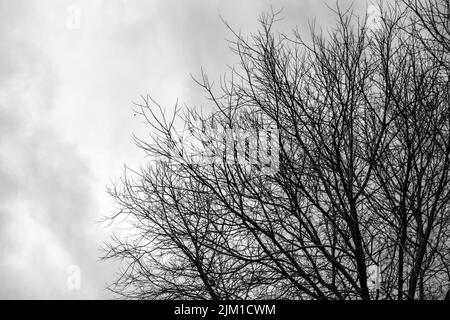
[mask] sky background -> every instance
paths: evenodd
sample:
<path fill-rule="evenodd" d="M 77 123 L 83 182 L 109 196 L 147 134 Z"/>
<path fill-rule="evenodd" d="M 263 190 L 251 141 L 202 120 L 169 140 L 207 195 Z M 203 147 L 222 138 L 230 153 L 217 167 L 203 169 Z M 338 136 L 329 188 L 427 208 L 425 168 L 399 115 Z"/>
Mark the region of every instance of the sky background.
<path fill-rule="evenodd" d="M 306 36 L 309 32 L 308 25 L 315 17 L 317 26 L 328 27 L 335 23 L 327 5 L 335 6 L 336 0 L 231 1 L 97 0 L 75 1 L 53 0 L 0 0 L 0 299 L 106 299 L 112 296 L 104 289 L 113 279 L 118 266 L 112 262 L 99 262 L 102 242 L 107 240 L 112 231 L 100 219 L 114 212 L 114 204 L 105 191 L 110 182 L 121 175 L 124 163 L 132 167 L 144 161 L 142 153 L 133 144 L 132 133 L 144 138 L 150 131 L 138 117 L 133 116 L 133 101 L 139 102 L 140 96 L 149 94 L 169 110 L 177 100 L 190 106 L 208 107 L 203 92 L 192 80 L 190 74 L 199 75 L 202 67 L 213 81 L 218 79 L 237 59 L 230 51 L 226 40 L 233 37 L 220 19 L 219 14 L 235 29 L 247 34 L 257 30 L 259 14 L 283 7 L 282 20 L 274 29 L 288 33 L 297 26 Z M 365 13 L 367 4 L 366 0 L 353 0 L 354 11 Z M 352 1 L 337 1 L 347 7 Z M 79 280 L 79 287 L 73 284 L 74 277 Z"/>

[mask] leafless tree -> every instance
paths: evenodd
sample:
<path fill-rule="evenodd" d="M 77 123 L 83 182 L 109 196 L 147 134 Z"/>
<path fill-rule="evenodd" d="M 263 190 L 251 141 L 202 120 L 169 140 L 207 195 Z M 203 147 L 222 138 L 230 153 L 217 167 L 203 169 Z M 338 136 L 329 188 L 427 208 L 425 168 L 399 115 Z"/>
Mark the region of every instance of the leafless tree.
<path fill-rule="evenodd" d="M 447 69 L 450 67 L 450 58 L 449 54 L 450 50 L 450 3 L 446 0 L 424 0 L 420 1 L 416 0 L 402 0 L 402 1 L 412 13 L 412 17 L 417 26 L 415 31 L 415 35 L 429 53 Z"/>
<path fill-rule="evenodd" d="M 278 13 L 263 15 L 259 32 L 247 38 L 233 31 L 232 49 L 240 59 L 240 66 L 231 70 L 231 78 L 222 80 L 217 89 L 204 73 L 197 82 L 207 93 L 217 111 L 205 117 L 191 108 L 182 113 L 176 107 L 172 118 L 151 97 L 145 97 L 137 110 L 150 126 L 153 134 L 151 141 L 136 139 L 137 145 L 149 155 L 149 166 L 126 175 L 110 192 L 122 209 L 112 218 L 125 217 L 131 227 L 126 236 L 116 237 L 109 245 L 105 258 L 123 259 L 124 267 L 111 290 L 127 298 L 258 299 L 422 299 L 443 297 L 449 278 L 449 200 L 450 122 L 448 69 L 445 63 L 448 50 L 441 38 L 421 38 L 424 22 L 416 16 L 423 10 L 410 3 L 383 7 L 380 26 L 373 30 L 350 10 L 336 9 L 337 26 L 327 33 L 312 29 L 312 41 L 305 41 L 297 31 L 290 37 L 272 32 Z M 240 129 L 238 136 L 216 134 Z M 188 156 L 193 150 L 200 152 L 194 162 Z M 256 131 L 255 142 L 244 134 Z M 249 151 L 257 148 L 256 156 Z"/>

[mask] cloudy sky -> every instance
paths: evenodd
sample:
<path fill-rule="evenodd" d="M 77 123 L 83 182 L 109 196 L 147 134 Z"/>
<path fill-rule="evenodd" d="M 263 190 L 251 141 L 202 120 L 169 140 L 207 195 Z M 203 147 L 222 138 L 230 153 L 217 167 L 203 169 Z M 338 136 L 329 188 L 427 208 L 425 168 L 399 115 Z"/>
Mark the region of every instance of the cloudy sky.
<path fill-rule="evenodd" d="M 257 30 L 259 15 L 272 7 L 283 8 L 284 20 L 276 26 L 278 30 L 288 32 L 296 26 L 308 35 L 308 24 L 315 16 L 317 25 L 325 27 L 334 24 L 326 4 L 334 6 L 337 1 L 299 0 L 270 1 L 266 0 L 241 1 L 195 0 L 191 1 L 139 0 L 38 0 L 0 0 L 0 298 L 67 299 L 102 299 L 111 297 L 104 287 L 113 279 L 117 265 L 98 261 L 101 245 L 112 232 L 99 220 L 114 211 L 114 204 L 105 191 L 111 180 L 121 175 L 124 163 L 136 167 L 144 158 L 135 147 L 131 138 L 133 132 L 143 138 L 149 131 L 132 112 L 132 101 L 139 101 L 140 95 L 150 94 L 165 107 L 171 108 L 177 100 L 189 105 L 208 106 L 203 93 L 191 80 L 190 74 L 198 75 L 202 66 L 213 80 L 228 70 L 226 65 L 238 62 L 229 50 L 225 39 L 232 37 L 218 16 L 220 15 L 243 34 Z M 367 4 L 365 0 L 354 0 L 355 11 L 364 12 Z M 345 6 L 351 1 L 338 1 Z"/>

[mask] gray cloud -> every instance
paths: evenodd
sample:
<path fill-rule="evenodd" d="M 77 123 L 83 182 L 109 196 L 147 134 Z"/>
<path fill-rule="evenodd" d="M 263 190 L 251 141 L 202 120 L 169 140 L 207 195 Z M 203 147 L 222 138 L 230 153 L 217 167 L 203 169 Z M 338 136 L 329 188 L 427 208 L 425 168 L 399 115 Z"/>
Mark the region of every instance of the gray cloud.
<path fill-rule="evenodd" d="M 59 135 L 46 118 L 56 106 L 54 100 L 58 88 L 57 76 L 50 60 L 35 41 L 41 34 L 31 31 L 39 22 L 30 15 L 29 10 L 36 9 L 31 2 L 21 3 L 8 1 L 1 4 L 2 10 L 0 33 L 1 43 L 0 115 L 0 298 L 88 298 L 105 296 L 102 290 L 106 280 L 96 260 L 99 254 L 100 238 L 96 235 L 98 208 L 92 193 L 93 173 L 79 153 L 77 147 L 61 140 Z M 68 277 L 67 268 L 73 264 L 81 268 L 81 288 L 77 291 L 70 291 L 66 285 Z"/>

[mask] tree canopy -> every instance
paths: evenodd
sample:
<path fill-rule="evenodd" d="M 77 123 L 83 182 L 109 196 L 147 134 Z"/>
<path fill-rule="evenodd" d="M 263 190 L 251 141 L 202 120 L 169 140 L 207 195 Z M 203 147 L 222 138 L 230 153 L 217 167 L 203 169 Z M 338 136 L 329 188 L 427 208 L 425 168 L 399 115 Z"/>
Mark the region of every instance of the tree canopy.
<path fill-rule="evenodd" d="M 124 217 L 132 227 L 126 235 L 113 238 L 106 249 L 105 259 L 120 259 L 124 263 L 117 279 L 110 289 L 124 298 L 156 299 L 440 299 L 449 287 L 450 187 L 450 122 L 449 93 L 450 13 L 448 1 L 430 0 L 423 1 L 405 0 L 380 6 L 376 27 L 370 24 L 370 17 L 359 17 L 350 9 L 336 8 L 337 24 L 331 31 L 311 30 L 311 41 L 304 40 L 299 31 L 289 35 L 274 32 L 280 13 L 272 12 L 262 16 L 260 31 L 245 37 L 229 28 L 234 37 L 231 49 L 241 61 L 219 85 L 213 85 L 205 74 L 196 80 L 207 94 L 214 111 L 204 116 L 192 108 L 176 108 L 171 116 L 151 97 L 145 96 L 136 111 L 147 122 L 152 133 L 151 139 L 136 138 L 136 144 L 149 155 L 147 165 L 135 170 L 127 169 L 121 181 L 109 190 L 121 209 L 110 218 Z"/>

